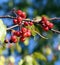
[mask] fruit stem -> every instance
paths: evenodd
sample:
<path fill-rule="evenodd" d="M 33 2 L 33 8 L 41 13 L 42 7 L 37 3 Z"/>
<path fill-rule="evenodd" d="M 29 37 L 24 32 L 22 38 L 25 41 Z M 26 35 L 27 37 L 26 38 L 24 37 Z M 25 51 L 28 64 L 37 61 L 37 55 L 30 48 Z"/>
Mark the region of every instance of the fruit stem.
<path fill-rule="evenodd" d="M 45 39 L 49 39 L 45 37 L 38 32 L 34 30 L 34 32 L 38 34 L 41 38 Z"/>

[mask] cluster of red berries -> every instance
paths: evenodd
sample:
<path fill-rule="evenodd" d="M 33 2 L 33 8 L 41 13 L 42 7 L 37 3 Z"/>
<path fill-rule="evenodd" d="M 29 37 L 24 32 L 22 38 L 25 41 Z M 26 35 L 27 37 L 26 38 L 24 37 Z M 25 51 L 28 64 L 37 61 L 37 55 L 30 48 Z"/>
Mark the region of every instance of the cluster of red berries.
<path fill-rule="evenodd" d="M 23 42 L 25 41 L 26 37 L 30 37 L 31 35 L 31 31 L 29 29 L 22 27 L 21 32 L 20 30 L 21 34 L 20 41 Z"/>
<path fill-rule="evenodd" d="M 30 37 L 31 35 L 31 31 L 28 29 L 24 27 L 22 27 L 20 31 L 16 31 L 14 30 L 12 31 L 12 35 L 10 39 L 10 43 L 14 42 L 13 43 L 19 42 L 18 41 L 18 37 L 19 37 L 21 42 L 24 42 L 26 38 L 26 37 Z M 9 41 L 7 39 L 3 42 L 8 43 Z"/>
<path fill-rule="evenodd" d="M 22 20 L 26 18 L 26 13 L 21 11 L 22 10 L 18 10 L 16 11 L 17 17 L 18 18 L 13 19 L 13 23 L 15 24 L 19 24 L 19 26 L 22 22 Z"/>
<path fill-rule="evenodd" d="M 33 22 L 24 22 L 25 27 L 26 26 L 30 25 L 31 27 L 33 24 Z"/>
<path fill-rule="evenodd" d="M 10 39 L 11 40 L 5 39 L 4 42 L 7 43 L 16 43 L 18 41 L 17 36 L 13 35 L 12 35 Z"/>
<path fill-rule="evenodd" d="M 21 30 L 17 31 L 13 30 L 12 33 L 12 35 L 9 41 L 7 40 L 5 40 L 5 43 L 9 43 L 7 42 L 13 43 L 11 42 L 15 43 L 18 42 L 18 36 L 21 42 L 24 42 L 26 39 L 26 37 L 30 37 L 31 35 L 31 31 L 28 29 L 24 27 L 22 27 Z M 16 12 L 17 16 L 14 20 L 13 18 L 13 23 L 15 24 L 22 25 L 22 20 L 26 18 L 26 13 L 21 11 L 22 10 L 17 10 Z M 42 16 L 42 19 L 40 23 L 43 29 L 43 30 L 47 31 L 53 28 L 54 24 L 53 26 L 53 23 L 49 22 L 47 18 L 44 16 Z M 32 26 L 34 24 L 31 20 L 30 22 L 25 21 L 23 22 L 24 26 L 28 26 L 28 25 Z"/>
<path fill-rule="evenodd" d="M 42 16 L 41 24 L 44 31 L 47 31 L 53 28 L 54 24 L 53 26 L 53 23 L 49 22 L 48 19 L 44 16 Z"/>
<path fill-rule="evenodd" d="M 21 42 L 24 42 L 26 38 L 26 37 L 30 37 L 31 35 L 31 31 L 28 29 L 24 27 L 22 27 L 20 31 L 16 31 L 14 30 L 12 31 L 12 35 L 10 39 L 10 43 L 14 42 L 12 43 L 14 43 L 18 42 L 18 38 L 16 37 L 19 37 Z M 5 40 L 6 43 L 8 43 L 8 40 Z"/>

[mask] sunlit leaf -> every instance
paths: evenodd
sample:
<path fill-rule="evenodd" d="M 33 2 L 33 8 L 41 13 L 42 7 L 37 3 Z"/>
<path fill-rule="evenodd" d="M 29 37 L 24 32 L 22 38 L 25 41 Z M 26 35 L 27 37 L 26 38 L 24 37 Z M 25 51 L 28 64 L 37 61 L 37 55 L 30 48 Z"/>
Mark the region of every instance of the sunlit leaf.
<path fill-rule="evenodd" d="M 42 48 L 43 53 L 47 55 L 50 55 L 52 52 L 51 48 L 47 47 L 46 48 Z"/>
<path fill-rule="evenodd" d="M 18 65 L 22 65 L 24 61 L 25 60 L 21 59 L 18 64 Z"/>
<path fill-rule="evenodd" d="M 6 34 L 6 26 L 4 25 L 2 20 L 0 18 L 0 40 L 3 44 Z"/>
<path fill-rule="evenodd" d="M 36 53 L 33 53 L 33 56 L 34 58 L 46 61 L 46 57 L 42 54 L 38 52 L 34 52 Z"/>
<path fill-rule="evenodd" d="M 37 17 L 33 18 L 34 22 L 38 22 L 41 21 L 41 17 L 39 16 L 35 16 Z"/>
<path fill-rule="evenodd" d="M 33 57 L 28 55 L 24 57 L 24 61 L 23 65 L 33 65 L 32 61 L 33 63 Z M 28 59 L 29 59 L 29 60 L 28 61 Z"/>
<path fill-rule="evenodd" d="M 32 36 L 35 36 L 36 34 L 37 33 L 33 30 L 35 30 L 35 26 L 33 24 L 32 26 L 29 25 L 25 27 L 28 28 L 31 32 Z"/>
<path fill-rule="evenodd" d="M 3 64 L 5 62 L 5 58 L 2 54 L 0 57 L 0 60 Z"/>
<path fill-rule="evenodd" d="M 25 42 L 24 40 L 24 45 L 26 45 L 26 47 L 29 43 L 29 38 L 26 38 Z"/>
<path fill-rule="evenodd" d="M 33 25 L 32 24 L 31 29 L 32 36 L 35 36 L 36 34 L 37 33 L 33 30 L 35 30 L 35 26 Z"/>
<path fill-rule="evenodd" d="M 11 54 L 12 52 L 13 54 L 15 47 L 13 44 L 10 49 L 11 50 Z"/>
<path fill-rule="evenodd" d="M 12 56 L 11 55 L 8 59 L 8 63 L 10 61 L 12 63 L 16 62 L 15 61 L 15 58 Z"/>
<path fill-rule="evenodd" d="M 33 65 L 41 65 L 35 60 L 37 59 L 33 59 Z"/>
<path fill-rule="evenodd" d="M 0 48 L 0 54 L 2 54 L 2 48 Z"/>
<path fill-rule="evenodd" d="M 19 43 L 16 43 L 15 46 L 16 50 L 20 53 L 22 50 L 21 45 L 20 47 Z"/>

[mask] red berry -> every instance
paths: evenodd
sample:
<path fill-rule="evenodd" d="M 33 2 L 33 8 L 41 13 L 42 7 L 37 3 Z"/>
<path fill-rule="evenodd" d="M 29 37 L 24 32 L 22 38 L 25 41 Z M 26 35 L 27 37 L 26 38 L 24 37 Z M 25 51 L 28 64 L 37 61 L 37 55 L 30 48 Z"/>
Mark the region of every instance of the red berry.
<path fill-rule="evenodd" d="M 29 22 L 29 25 L 32 26 L 33 24 L 33 22 Z"/>
<path fill-rule="evenodd" d="M 17 24 L 17 19 L 13 19 L 13 23 L 16 24 Z"/>
<path fill-rule="evenodd" d="M 45 25 L 43 22 L 42 27 L 46 27 L 46 23 Z"/>
<path fill-rule="evenodd" d="M 46 16 L 42 16 L 42 21 L 47 21 L 48 20 Z"/>
<path fill-rule="evenodd" d="M 41 21 L 42 24 L 45 24 L 45 21 Z"/>
<path fill-rule="evenodd" d="M 13 42 L 15 43 L 18 42 L 17 37 Z"/>
<path fill-rule="evenodd" d="M 24 20 L 26 17 L 26 13 L 24 12 L 22 12 L 21 16 Z"/>
<path fill-rule="evenodd" d="M 13 35 L 16 35 L 16 31 L 12 31 Z"/>
<path fill-rule="evenodd" d="M 16 33 L 18 37 L 20 36 L 20 32 L 18 30 Z"/>
<path fill-rule="evenodd" d="M 48 31 L 50 29 L 48 27 L 44 27 L 43 29 L 44 31 Z"/>
<path fill-rule="evenodd" d="M 23 34 L 24 33 L 27 32 L 27 29 L 23 27 L 22 28 L 21 30 Z"/>
<path fill-rule="evenodd" d="M 4 42 L 7 43 L 9 42 L 8 39 L 5 39 Z"/>
<path fill-rule="evenodd" d="M 27 32 L 26 32 L 22 34 L 23 37 L 27 37 Z"/>
<path fill-rule="evenodd" d="M 15 43 L 17 42 L 17 38 L 14 34 L 12 37 L 11 35 L 11 41 Z"/>
<path fill-rule="evenodd" d="M 16 14 L 20 16 L 22 13 L 22 11 L 21 10 L 17 10 L 16 13 Z"/>
<path fill-rule="evenodd" d="M 10 38 L 9 42 L 12 43 L 13 42 Z"/>
<path fill-rule="evenodd" d="M 18 31 L 20 32 L 21 35 L 22 33 L 22 31 Z"/>
<path fill-rule="evenodd" d="M 30 37 L 31 36 L 31 32 L 28 28 L 26 32 L 21 35 L 24 37 Z"/>
<path fill-rule="evenodd" d="M 26 41 L 25 40 L 25 37 L 21 37 L 20 40 L 22 42 Z"/>
<path fill-rule="evenodd" d="M 13 34 L 19 37 L 20 36 L 20 32 L 19 31 L 15 31 Z"/>
<path fill-rule="evenodd" d="M 20 16 L 18 17 L 17 18 L 17 22 L 18 24 L 21 23 L 22 19 Z"/>
<path fill-rule="evenodd" d="M 27 32 L 27 37 L 30 37 L 31 35 L 31 33 L 29 32 Z"/>
<path fill-rule="evenodd" d="M 10 39 L 15 40 L 16 38 L 16 36 L 14 35 L 10 37 L 12 38 Z"/>
<path fill-rule="evenodd" d="M 51 24 L 49 23 L 51 22 L 47 21 L 44 23 L 48 26 Z"/>
<path fill-rule="evenodd" d="M 24 25 L 27 26 L 28 26 L 28 22 L 24 22 Z"/>
<path fill-rule="evenodd" d="M 22 31 L 18 31 L 20 32 L 20 33 L 21 38 L 23 34 Z"/>
<path fill-rule="evenodd" d="M 50 23 L 48 27 L 50 28 L 48 29 L 52 29 L 54 25 L 52 24 L 54 23 Z"/>
<path fill-rule="evenodd" d="M 11 38 L 10 43 L 14 43 L 13 42 L 15 43 L 19 41 L 16 39 L 13 41 Z"/>

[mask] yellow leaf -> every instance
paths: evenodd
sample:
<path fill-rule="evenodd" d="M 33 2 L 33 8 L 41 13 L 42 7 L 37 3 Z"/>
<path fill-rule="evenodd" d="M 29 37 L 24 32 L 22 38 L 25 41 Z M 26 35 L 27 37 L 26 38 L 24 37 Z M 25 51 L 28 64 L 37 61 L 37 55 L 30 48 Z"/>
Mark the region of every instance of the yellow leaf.
<path fill-rule="evenodd" d="M 42 54 L 38 52 L 34 52 L 36 53 L 33 53 L 33 56 L 34 58 L 46 61 L 46 57 Z"/>

